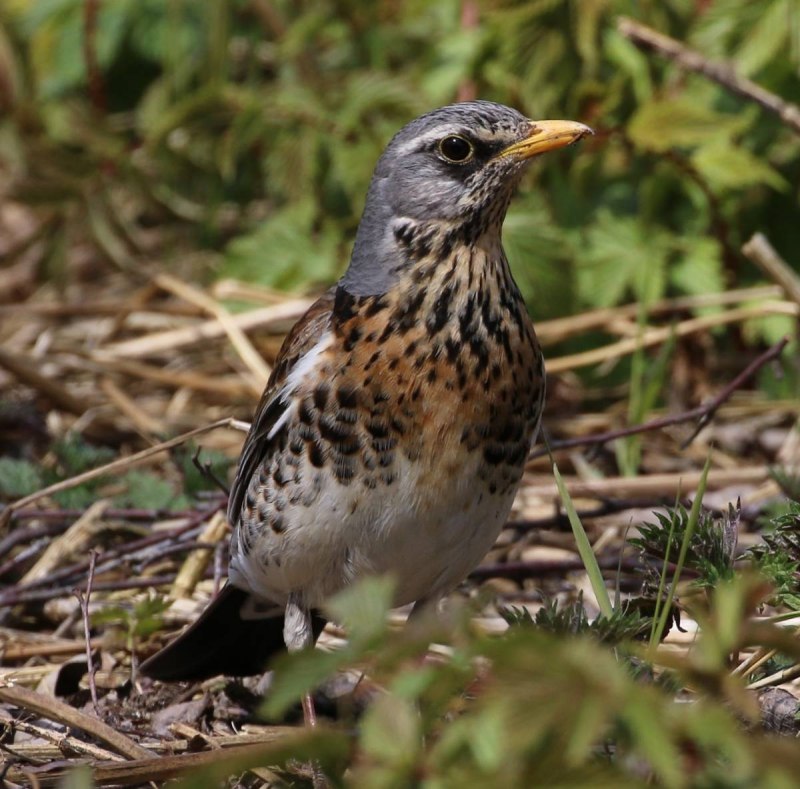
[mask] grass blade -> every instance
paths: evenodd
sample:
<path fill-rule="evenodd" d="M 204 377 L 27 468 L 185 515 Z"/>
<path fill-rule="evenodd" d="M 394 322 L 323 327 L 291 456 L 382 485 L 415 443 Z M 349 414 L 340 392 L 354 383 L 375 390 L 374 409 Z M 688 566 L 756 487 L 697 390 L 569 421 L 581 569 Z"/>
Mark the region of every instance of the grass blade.
<path fill-rule="evenodd" d="M 604 616 L 609 617 L 613 616 L 613 607 L 600 569 L 588 538 L 555 462 L 553 462 L 553 471 L 560 496 L 565 508 L 575 538 L 579 553 L 590 580 L 591 585 L 601 611 Z"/>

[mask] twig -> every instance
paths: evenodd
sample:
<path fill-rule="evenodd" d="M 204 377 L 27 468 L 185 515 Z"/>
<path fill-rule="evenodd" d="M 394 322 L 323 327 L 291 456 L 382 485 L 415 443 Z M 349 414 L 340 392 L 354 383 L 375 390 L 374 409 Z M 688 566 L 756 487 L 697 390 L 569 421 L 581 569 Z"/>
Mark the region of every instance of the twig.
<path fill-rule="evenodd" d="M 198 446 L 192 458 L 192 463 L 200 472 L 207 479 L 212 482 L 228 497 L 230 491 L 224 481 L 219 478 L 214 471 L 211 462 L 200 463 L 199 457 L 203 447 Z"/>
<path fill-rule="evenodd" d="M 800 135 L 800 107 L 785 100 L 748 79 L 737 75 L 733 66 L 727 63 L 711 60 L 675 40 L 646 26 L 625 17 L 619 17 L 617 27 L 620 33 L 641 48 L 653 51 L 673 61 L 680 67 L 686 70 L 702 74 L 733 93 L 758 104 L 763 108 L 779 117 L 781 121 Z"/>
<path fill-rule="evenodd" d="M 800 304 L 800 278 L 780 256 L 763 234 L 755 233 L 742 247 L 743 254 L 760 268 L 765 274 L 782 288 L 788 298 Z"/>
<path fill-rule="evenodd" d="M 105 516 L 111 520 L 122 520 L 151 522 L 164 519 L 177 520 L 194 517 L 197 513 L 195 509 L 174 511 L 166 509 L 128 508 L 108 508 L 105 512 Z M 80 517 L 86 510 L 73 508 L 55 508 L 46 510 L 34 508 L 17 510 L 13 513 L 12 521 L 36 520 L 51 521 L 70 521 Z M 7 546 L 12 547 L 20 542 L 25 542 L 40 536 L 38 532 L 47 533 L 63 530 L 63 523 L 53 523 L 45 526 L 31 528 L 27 532 L 22 529 L 15 530 L 0 542 L 0 555 L 4 555 Z"/>
<path fill-rule="evenodd" d="M 91 543 L 97 534 L 104 528 L 105 518 L 105 511 L 108 506 L 108 500 L 99 499 L 93 502 L 80 517 L 61 535 L 50 544 L 32 567 L 26 572 L 21 582 L 22 586 L 38 581 L 48 583 L 52 582 L 56 569 L 64 564 L 66 560 L 71 560 L 76 553 L 84 552 L 91 547 Z"/>
<path fill-rule="evenodd" d="M 470 578 L 476 580 L 487 578 L 500 577 L 518 580 L 557 573 L 561 574 L 583 569 L 584 565 L 577 553 L 574 558 L 551 560 L 544 559 L 540 560 L 494 563 L 483 564 L 473 570 L 470 574 Z M 598 563 L 603 570 L 615 570 L 620 564 L 625 571 L 635 571 L 642 568 L 642 563 L 638 558 L 626 557 L 620 559 L 617 555 L 598 558 Z"/>
<path fill-rule="evenodd" d="M 84 713 L 53 697 L 47 696 L 19 686 L 12 686 L 0 681 L 0 701 L 32 712 L 49 720 L 53 720 L 84 731 L 105 743 L 116 752 L 131 759 L 145 759 L 154 756 L 153 752 L 140 746 L 128 737 L 112 728 L 100 720 Z"/>
<path fill-rule="evenodd" d="M 12 606 L 25 603 L 44 602 L 71 594 L 71 588 L 67 586 L 62 586 L 57 588 L 22 590 L 10 590 L 3 595 L 0 601 L 0 607 Z M 93 586 L 95 592 L 118 591 L 139 589 L 153 587 L 171 586 L 175 578 L 175 573 L 141 578 L 127 578 L 119 581 L 95 582 Z M 204 576 L 205 580 L 213 580 L 213 573 L 210 569 Z"/>
<path fill-rule="evenodd" d="M 0 366 L 12 374 L 17 380 L 43 394 L 56 408 L 79 416 L 85 413 L 87 409 L 94 404 L 86 398 L 79 398 L 71 394 L 62 382 L 50 379 L 38 372 L 35 365 L 18 352 L 13 353 L 0 349 Z"/>
<path fill-rule="evenodd" d="M 77 598 L 80 606 L 83 618 L 85 643 L 89 683 L 91 696 L 95 714 L 100 718 L 100 712 L 96 685 L 94 660 L 92 652 L 89 616 L 89 603 L 94 577 L 95 565 L 97 557 L 97 551 L 93 549 L 89 553 L 89 568 L 85 596 L 79 588 L 72 590 Z"/>
<path fill-rule="evenodd" d="M 48 537 L 42 537 L 18 552 L 0 566 L 0 578 L 1 578 L 19 566 L 24 564 L 31 558 L 40 554 L 48 546 Z"/>
<path fill-rule="evenodd" d="M 15 730 L 31 735 L 35 738 L 51 743 L 57 748 L 59 755 L 79 754 L 87 756 L 97 760 L 124 761 L 121 757 L 110 751 L 83 741 L 77 737 L 72 736 L 41 726 L 17 719 L 9 722 Z"/>
<path fill-rule="evenodd" d="M 714 397 L 708 402 L 688 411 L 651 420 L 642 424 L 582 437 L 550 442 L 550 450 L 566 449 L 581 446 L 590 446 L 601 445 L 613 440 L 688 422 L 697 419 L 697 424 L 691 435 L 680 445 L 684 449 L 711 419 L 716 412 L 739 387 L 770 361 L 779 357 L 789 341 L 789 337 L 785 337 L 755 359 L 736 376 Z M 548 454 L 548 449 L 544 447 L 532 452 L 529 458 L 533 459 Z"/>
<path fill-rule="evenodd" d="M 201 524 L 217 510 L 218 506 L 215 510 L 198 512 L 189 522 L 177 528 L 150 535 L 109 550 L 101 555 L 99 567 L 95 569 L 105 573 L 116 566 L 114 560 L 129 560 L 142 550 L 155 544 L 190 535 L 192 531 L 199 529 Z M 63 585 L 74 582 L 75 576 L 86 571 L 89 561 L 85 559 L 72 565 L 55 570 L 42 577 L 32 579 L 25 583 L 19 583 L 15 588 L 0 594 L 0 607 L 17 603 L 16 595 L 21 592 L 28 592 L 43 586 L 52 586 L 59 582 Z M 186 549 L 191 549 L 193 544 L 189 544 Z"/>
<path fill-rule="evenodd" d="M 181 777 L 189 770 L 202 771 L 209 774 L 216 765 L 230 765 L 230 772 L 241 771 L 243 767 L 252 764 L 270 763 L 269 758 L 274 759 L 274 750 L 271 746 L 272 740 L 262 739 L 258 744 L 233 745 L 224 749 L 219 748 L 197 752 L 188 752 L 177 755 L 157 756 L 153 754 L 148 758 L 139 758 L 130 762 L 98 762 L 92 765 L 92 779 L 95 786 L 141 786 Z M 31 778 L 35 776 L 43 789 L 61 786 L 73 768 L 69 765 L 47 765 L 47 771 L 25 771 L 23 776 L 31 787 Z M 297 732 L 287 727 L 273 739 L 281 739 L 283 735 L 290 737 Z M 11 772 L 14 778 L 24 771 L 18 768 Z"/>

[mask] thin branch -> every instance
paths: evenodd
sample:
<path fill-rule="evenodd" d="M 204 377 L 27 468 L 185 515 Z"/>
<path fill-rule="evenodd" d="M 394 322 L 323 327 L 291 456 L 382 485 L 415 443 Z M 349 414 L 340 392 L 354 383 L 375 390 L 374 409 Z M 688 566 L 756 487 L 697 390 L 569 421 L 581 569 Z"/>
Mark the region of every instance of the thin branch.
<path fill-rule="evenodd" d="M 198 446 L 192 457 L 192 463 L 205 478 L 212 483 L 227 496 L 231 493 L 224 481 L 215 473 L 211 462 L 200 462 L 200 455 L 202 451 L 202 447 Z"/>
<path fill-rule="evenodd" d="M 173 529 L 157 532 L 108 550 L 101 554 L 97 571 L 105 572 L 117 566 L 118 559 L 129 560 L 133 558 L 142 550 L 160 543 L 167 542 L 182 537 L 187 540 L 193 531 L 199 530 L 202 523 L 213 515 L 220 508 L 217 506 L 210 510 L 199 511 L 186 523 Z M 85 572 L 88 567 L 88 559 L 83 559 L 73 564 L 54 570 L 46 575 L 17 585 L 12 589 L 0 593 L 0 608 L 14 604 L 8 602 L 8 595 L 13 597 L 21 592 L 29 592 L 44 586 L 52 586 L 57 583 L 64 585 L 74 583 L 77 576 Z"/>
<path fill-rule="evenodd" d="M 157 587 L 171 586 L 174 582 L 177 573 L 173 572 L 168 574 L 138 578 L 127 578 L 117 581 L 95 582 L 92 589 L 96 592 L 112 592 Z M 67 585 L 55 588 L 20 590 L 12 589 L 3 594 L 3 598 L 0 603 L 0 607 L 12 606 L 21 604 L 45 602 L 55 599 L 68 596 L 72 590 Z M 213 571 L 210 567 L 204 575 L 203 580 L 213 580 Z"/>
<path fill-rule="evenodd" d="M 750 80 L 737 74 L 733 66 L 724 62 L 711 60 L 673 39 L 646 26 L 625 17 L 619 17 L 616 27 L 620 33 L 642 49 L 653 51 L 675 62 L 680 68 L 701 74 L 733 93 L 756 103 L 768 111 L 778 116 L 782 122 L 800 135 L 800 107 L 785 100 Z"/>
<path fill-rule="evenodd" d="M 99 706 L 95 676 L 95 668 L 91 642 L 89 615 L 89 602 L 93 584 L 97 551 L 93 549 L 89 551 L 89 568 L 85 595 L 77 587 L 73 591 L 79 603 L 83 617 L 85 644 L 90 691 L 94 710 L 97 717 L 101 717 Z"/>
<path fill-rule="evenodd" d="M 582 446 L 597 446 L 620 438 L 652 431 L 695 420 L 699 420 L 690 437 L 683 442 L 682 448 L 686 447 L 708 423 L 720 407 L 729 399 L 731 395 L 759 370 L 769 362 L 779 357 L 789 341 L 789 337 L 784 337 L 748 365 L 713 398 L 708 402 L 688 411 L 659 418 L 640 424 L 587 436 L 550 442 L 550 449 L 554 451 Z M 529 459 L 540 457 L 548 454 L 548 449 L 544 447 L 531 452 Z"/>

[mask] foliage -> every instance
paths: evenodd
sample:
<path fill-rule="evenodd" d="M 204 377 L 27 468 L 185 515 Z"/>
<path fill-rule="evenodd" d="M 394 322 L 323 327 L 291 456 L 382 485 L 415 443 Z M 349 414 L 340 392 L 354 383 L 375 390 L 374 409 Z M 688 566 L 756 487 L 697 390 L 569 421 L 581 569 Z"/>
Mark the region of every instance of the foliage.
<path fill-rule="evenodd" d="M 701 587 L 708 588 L 714 587 L 719 581 L 730 580 L 733 576 L 737 545 L 738 512 L 732 508 L 722 519 L 716 519 L 706 512 L 701 512 L 694 530 L 689 538 L 684 567 L 696 575 L 694 583 Z M 645 556 L 660 565 L 668 557 L 676 557 L 676 547 L 685 541 L 689 520 L 689 514 L 682 506 L 665 513 L 655 512 L 656 522 L 639 525 L 639 536 L 630 538 L 629 542 L 640 549 Z"/>
<path fill-rule="evenodd" d="M 643 615 L 642 608 L 632 601 L 614 610 L 610 618 L 601 614 L 590 621 L 581 593 L 578 598 L 565 606 L 559 606 L 555 600 L 548 600 L 533 616 L 527 608 L 513 607 L 501 609 L 500 613 L 510 626 L 534 626 L 544 631 L 562 635 L 575 635 L 580 634 L 593 636 L 603 643 L 613 645 L 640 639 L 651 632 L 653 625 L 652 617 Z"/>
<path fill-rule="evenodd" d="M 196 467 L 192 460 L 194 447 L 175 452 L 175 464 L 180 474 L 179 479 L 169 479 L 177 475 L 151 471 L 131 470 L 112 480 L 107 476 L 101 476 L 53 494 L 53 498 L 61 507 L 69 509 L 83 509 L 99 497 L 108 496 L 116 506 L 157 510 L 177 510 L 187 508 L 196 495 L 216 488 L 215 480 Z M 110 448 L 95 446 L 76 434 L 71 433 L 53 443 L 43 464 L 38 466 L 27 459 L 0 458 L 0 498 L 18 498 L 31 494 L 49 485 L 69 479 L 110 461 L 115 453 Z M 211 473 L 224 479 L 231 461 L 218 452 L 206 451 L 202 462 L 208 464 Z"/>
<path fill-rule="evenodd" d="M 580 613 L 557 612 L 553 606 L 500 638 L 481 636 L 469 627 L 467 612 L 455 612 L 447 622 L 417 621 L 401 631 L 392 631 L 384 624 L 392 590 L 384 581 L 366 581 L 333 601 L 333 615 L 346 621 L 351 638 L 341 663 L 334 654 L 316 650 L 280 659 L 266 709 L 271 716 L 278 714 L 336 665 L 358 665 L 385 690 L 375 697 L 357 728 L 345 719 L 342 730 L 353 730 L 349 773 L 330 773 L 335 785 L 378 787 L 420 785 L 439 787 L 500 785 L 509 787 L 570 785 L 699 787 L 704 786 L 789 786 L 797 763 L 797 752 L 773 739 L 742 727 L 741 717 L 752 718 L 753 708 L 738 681 L 729 676 L 725 658 L 751 640 L 750 619 L 762 588 L 739 576 L 722 583 L 699 616 L 704 626 L 695 656 L 675 658 L 671 670 L 686 683 L 701 688 L 692 704 L 677 703 L 669 686 L 632 675 L 625 661 L 599 639 L 574 632 Z M 448 661 L 421 661 L 431 640 L 451 646 Z M 761 631 L 762 640 L 777 644 L 794 643 L 774 624 Z M 789 653 L 796 660 L 800 653 L 795 642 Z M 596 636 L 605 631 L 608 624 L 596 626 Z"/>
<path fill-rule="evenodd" d="M 125 632 L 127 647 L 131 652 L 135 652 L 137 640 L 145 638 L 163 627 L 163 612 L 169 608 L 170 602 L 163 598 L 152 596 L 139 601 L 130 608 L 123 605 L 113 606 L 107 606 L 92 613 L 91 620 L 93 625 L 110 624 L 120 626 Z"/>
<path fill-rule="evenodd" d="M 800 148 L 777 119 L 698 75 L 686 75 L 661 58 L 644 55 L 616 30 L 617 14 L 635 12 L 637 19 L 727 62 L 789 101 L 800 101 L 796 7 L 788 0 L 719 0 L 703 4 L 680 1 L 635 6 L 616 0 L 569 3 L 491 0 L 481 5 L 476 25 L 462 21 L 462 3 L 270 3 L 216 0 L 204 4 L 145 0 L 99 3 L 96 27 L 87 40 L 83 0 L 16 0 L 0 12 L 7 43 L 8 112 L 0 130 L 0 163 L 13 176 L 16 195 L 39 205 L 49 222 L 47 266 L 63 273 L 65 243 L 88 236 L 115 265 L 127 267 L 142 253 L 141 227 L 153 223 L 222 252 L 221 275 L 235 275 L 289 289 L 330 282 L 343 268 L 373 165 L 388 137 L 411 116 L 467 93 L 512 104 L 534 117 L 579 117 L 598 129 L 597 141 L 543 161 L 537 171 L 538 191 L 525 188 L 508 219 L 506 241 L 512 263 L 537 315 L 563 314 L 579 307 L 609 305 L 634 296 L 648 302 L 666 293 L 709 292 L 754 279 L 734 250 L 757 229 L 788 255 L 792 247 Z M 98 73 L 88 78 L 89 51 Z"/>
<path fill-rule="evenodd" d="M 788 511 L 774 518 L 762 532 L 763 543 L 757 545 L 748 550 L 746 555 L 759 570 L 763 576 L 773 584 L 775 601 L 796 611 L 800 610 L 800 502 L 791 502 Z"/>

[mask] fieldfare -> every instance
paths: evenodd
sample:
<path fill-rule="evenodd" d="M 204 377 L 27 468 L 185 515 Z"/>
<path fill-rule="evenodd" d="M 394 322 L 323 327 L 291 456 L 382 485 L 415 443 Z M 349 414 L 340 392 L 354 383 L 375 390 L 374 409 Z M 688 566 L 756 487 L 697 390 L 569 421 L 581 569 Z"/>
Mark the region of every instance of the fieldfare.
<path fill-rule="evenodd" d="M 501 245 L 501 227 L 513 192 L 530 158 L 567 145 L 592 132 L 585 125 L 566 121 L 530 121 L 513 109 L 484 100 L 446 106 L 412 121 L 394 136 L 376 165 L 347 273 L 295 325 L 283 344 L 244 445 L 229 500 L 228 517 L 233 527 L 228 583 L 195 624 L 141 667 L 145 675 L 164 680 L 198 680 L 219 674 L 246 675 L 262 672 L 269 657 L 285 645 L 291 651 L 313 645 L 325 622 L 321 610 L 327 598 L 366 575 L 391 573 L 396 581 L 396 605 L 432 603 L 454 588 L 488 552 L 508 516 L 539 423 L 545 394 L 543 358 L 532 325 Z"/>

